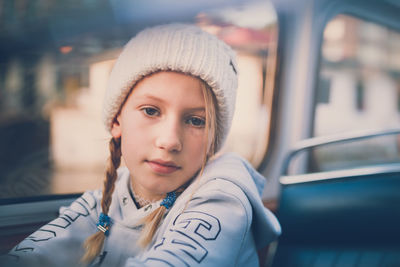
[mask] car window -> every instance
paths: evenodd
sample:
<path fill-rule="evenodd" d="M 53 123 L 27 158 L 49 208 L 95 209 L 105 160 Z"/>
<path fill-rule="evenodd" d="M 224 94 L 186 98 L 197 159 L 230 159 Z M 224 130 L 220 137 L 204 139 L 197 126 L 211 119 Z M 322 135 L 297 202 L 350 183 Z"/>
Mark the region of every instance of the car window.
<path fill-rule="evenodd" d="M 239 1 L 235 4 L 225 1 L 207 1 L 203 3 L 196 1 L 105 1 L 4 1 L 0 3 L 0 148 L 0 199 L 75 193 L 101 187 L 105 163 L 108 154 L 107 147 L 109 135 L 103 128 L 101 116 L 101 106 L 108 76 L 116 58 L 124 45 L 135 33 L 146 27 L 162 23 L 177 22 L 192 23 L 218 36 L 233 47 L 238 57 L 239 89 L 231 133 L 223 150 L 238 152 L 257 166 L 264 157 L 268 142 L 276 60 L 277 18 L 272 5 L 266 1 Z"/>
<path fill-rule="evenodd" d="M 316 103 L 314 117 L 313 136 L 318 137 L 352 134 L 362 135 L 377 130 L 393 129 L 400 126 L 400 33 L 396 30 L 385 26 L 348 15 L 338 15 L 326 25 L 323 35 L 320 64 L 316 92 Z M 400 139 L 399 135 L 392 135 L 331 145 L 314 149 L 309 164 L 309 171 L 320 171 L 354 167 L 376 163 L 387 163 L 399 161 Z"/>

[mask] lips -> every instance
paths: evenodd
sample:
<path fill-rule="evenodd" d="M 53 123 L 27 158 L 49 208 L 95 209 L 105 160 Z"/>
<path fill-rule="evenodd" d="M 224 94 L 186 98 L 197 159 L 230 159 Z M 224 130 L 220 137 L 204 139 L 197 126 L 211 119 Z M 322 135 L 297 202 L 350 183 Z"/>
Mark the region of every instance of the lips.
<path fill-rule="evenodd" d="M 182 168 L 175 163 L 171 161 L 165 161 L 158 159 L 154 159 L 156 160 L 149 160 L 145 162 L 149 165 L 149 166 L 155 173 L 164 174 L 170 174 Z"/>

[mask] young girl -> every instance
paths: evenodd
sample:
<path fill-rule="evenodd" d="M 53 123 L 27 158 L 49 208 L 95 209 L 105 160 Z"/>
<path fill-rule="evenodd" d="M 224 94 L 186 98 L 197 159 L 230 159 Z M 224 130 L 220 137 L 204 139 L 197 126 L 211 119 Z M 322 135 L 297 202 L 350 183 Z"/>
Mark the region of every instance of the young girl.
<path fill-rule="evenodd" d="M 233 114 L 237 83 L 237 69 L 234 53 L 224 42 L 194 26 L 179 24 L 169 24 L 146 29 L 130 40 L 117 60 L 110 77 L 104 103 L 104 122 L 112 137 L 110 141 L 110 158 L 102 191 L 88 191 L 67 208 L 61 208 L 59 217 L 34 233 L 14 248 L 7 256 L 8 265 L 35 266 L 251 266 L 258 266 L 257 250 L 277 238 L 281 229 L 275 217 L 263 205 L 260 197 L 265 179 L 250 166 L 245 160 L 234 154 L 215 156 L 223 144 L 229 130 Z M 120 167 L 121 156 L 126 167 Z"/>

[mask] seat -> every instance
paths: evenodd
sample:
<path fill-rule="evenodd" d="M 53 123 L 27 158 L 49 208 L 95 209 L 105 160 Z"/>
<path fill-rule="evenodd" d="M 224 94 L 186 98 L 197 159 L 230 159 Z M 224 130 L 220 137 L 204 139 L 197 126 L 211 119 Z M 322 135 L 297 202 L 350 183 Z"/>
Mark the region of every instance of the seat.
<path fill-rule="evenodd" d="M 282 188 L 277 215 L 282 227 L 282 231 L 272 265 L 277 267 L 320 266 L 400 266 L 400 162 L 387 164 L 373 165 L 343 170 L 296 175 L 288 175 L 286 165 L 281 180 Z M 315 146 L 310 143 L 300 149 L 304 150 Z M 293 151 L 288 158 L 290 158 L 299 151 Z M 394 134 L 398 134 L 397 130 Z"/>

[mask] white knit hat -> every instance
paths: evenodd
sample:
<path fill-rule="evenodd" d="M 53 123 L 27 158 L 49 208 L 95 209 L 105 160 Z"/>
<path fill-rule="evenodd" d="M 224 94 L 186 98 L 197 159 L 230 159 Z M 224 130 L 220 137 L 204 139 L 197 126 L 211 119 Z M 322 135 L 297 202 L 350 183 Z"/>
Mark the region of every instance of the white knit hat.
<path fill-rule="evenodd" d="M 196 26 L 183 24 L 167 24 L 145 29 L 139 33 L 127 43 L 117 60 L 109 78 L 103 108 L 104 124 L 109 132 L 112 127 L 113 121 L 120 110 L 121 106 L 135 84 L 145 76 L 155 72 L 164 70 L 177 71 L 199 77 L 211 87 L 216 97 L 218 104 L 219 115 L 217 119 L 217 134 L 219 138 L 216 142 L 216 152 L 222 147 L 230 128 L 234 111 L 237 85 L 237 68 L 235 54 L 231 48 L 215 36 L 205 32 Z"/>

